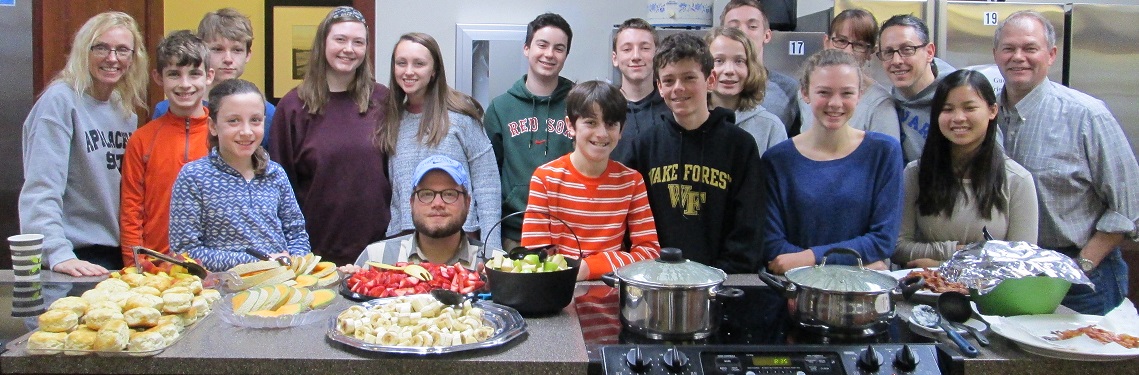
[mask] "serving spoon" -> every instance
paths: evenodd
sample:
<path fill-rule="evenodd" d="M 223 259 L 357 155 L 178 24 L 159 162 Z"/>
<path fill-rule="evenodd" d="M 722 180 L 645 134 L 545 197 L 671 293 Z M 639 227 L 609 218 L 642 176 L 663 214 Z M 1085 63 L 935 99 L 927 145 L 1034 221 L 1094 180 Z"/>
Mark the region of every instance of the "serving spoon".
<path fill-rule="evenodd" d="M 979 356 L 979 350 L 966 341 L 956 330 L 950 327 L 946 319 L 937 311 L 932 307 L 927 305 L 920 305 L 913 308 L 912 312 L 916 322 L 928 328 L 940 328 L 959 348 L 963 355 L 972 358 Z"/>
<path fill-rule="evenodd" d="M 964 328 L 972 335 L 981 346 L 987 346 L 990 344 L 986 337 L 977 329 L 965 323 L 972 317 L 972 311 L 968 298 L 964 294 L 957 292 L 944 292 L 938 297 L 937 304 L 937 308 L 945 318 L 956 325 Z"/>

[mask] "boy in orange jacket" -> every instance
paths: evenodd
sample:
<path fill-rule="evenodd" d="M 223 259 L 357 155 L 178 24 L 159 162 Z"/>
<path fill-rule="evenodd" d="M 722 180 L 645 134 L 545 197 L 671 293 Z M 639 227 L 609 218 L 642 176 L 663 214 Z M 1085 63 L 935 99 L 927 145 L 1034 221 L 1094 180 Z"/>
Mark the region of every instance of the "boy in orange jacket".
<path fill-rule="evenodd" d="M 134 264 L 132 246 L 141 246 L 169 254 L 169 216 L 172 188 L 181 168 L 191 161 L 205 156 L 208 152 L 208 110 L 202 104 L 215 75 L 210 66 L 208 46 L 188 30 L 179 30 L 171 33 L 159 43 L 156 54 L 157 69 L 151 72 L 152 78 L 162 87 L 169 104 L 169 111 L 138 129 L 127 143 L 123 164 L 121 186 L 120 241 L 125 266 Z"/>

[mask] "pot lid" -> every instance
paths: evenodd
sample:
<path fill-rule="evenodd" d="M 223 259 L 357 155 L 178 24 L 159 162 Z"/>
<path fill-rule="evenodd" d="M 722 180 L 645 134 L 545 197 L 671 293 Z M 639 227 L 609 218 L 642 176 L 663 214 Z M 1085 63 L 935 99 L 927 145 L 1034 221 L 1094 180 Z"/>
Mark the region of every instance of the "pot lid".
<path fill-rule="evenodd" d="M 681 250 L 676 248 L 662 248 L 660 258 L 653 260 L 639 261 L 619 268 L 614 272 L 621 280 L 628 282 L 670 287 L 687 287 L 692 286 L 697 287 L 715 285 L 723 282 L 727 278 L 726 273 L 719 269 L 692 261 L 684 259 Z"/>
<path fill-rule="evenodd" d="M 861 263 L 861 259 L 854 250 L 840 249 L 833 249 L 824 256 L 821 264 L 812 266 L 800 267 L 786 272 L 787 279 L 796 284 L 807 287 L 836 292 L 879 292 L 893 290 L 897 285 L 897 280 L 889 275 L 864 268 Z M 826 256 L 833 252 L 840 252 L 853 253 L 858 259 L 858 266 L 826 264 Z"/>

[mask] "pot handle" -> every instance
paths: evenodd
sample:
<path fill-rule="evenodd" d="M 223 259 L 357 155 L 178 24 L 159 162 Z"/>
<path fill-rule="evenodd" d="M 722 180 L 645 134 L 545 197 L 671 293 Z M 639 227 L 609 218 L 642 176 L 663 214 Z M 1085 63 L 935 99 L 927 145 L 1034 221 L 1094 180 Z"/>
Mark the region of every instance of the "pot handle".
<path fill-rule="evenodd" d="M 616 288 L 619 283 L 620 279 L 614 275 L 616 274 L 611 272 L 602 275 L 600 280 L 610 287 Z"/>
<path fill-rule="evenodd" d="M 780 280 L 774 275 L 767 272 L 766 268 L 761 268 L 757 274 L 760 280 L 769 286 L 769 287 L 778 291 L 786 298 L 792 298 L 797 294 L 797 290 L 794 284 Z"/>
<path fill-rule="evenodd" d="M 744 295 L 744 291 L 740 289 L 731 287 L 723 287 L 725 288 L 720 288 L 715 291 L 716 298 L 736 299 L 741 297 Z"/>
<path fill-rule="evenodd" d="M 924 277 L 919 275 L 916 275 L 908 277 L 899 280 L 898 285 L 901 290 L 903 298 L 907 300 L 924 287 L 925 283 Z"/>
<path fill-rule="evenodd" d="M 838 253 L 850 255 L 856 258 L 859 269 L 865 269 L 862 259 L 859 253 L 853 249 L 845 248 L 840 248 L 836 247 L 829 250 L 824 253 L 822 259 L 820 266 L 826 265 L 828 255 Z"/>

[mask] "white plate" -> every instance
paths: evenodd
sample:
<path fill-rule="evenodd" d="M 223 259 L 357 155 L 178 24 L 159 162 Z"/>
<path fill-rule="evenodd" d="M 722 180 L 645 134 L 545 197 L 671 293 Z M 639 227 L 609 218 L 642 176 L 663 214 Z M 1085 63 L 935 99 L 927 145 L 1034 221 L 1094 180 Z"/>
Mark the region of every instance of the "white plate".
<path fill-rule="evenodd" d="M 913 271 L 921 271 L 923 268 L 915 268 L 911 269 L 907 269 L 885 272 L 896 279 L 900 280 Z M 930 299 L 936 300 L 941 293 L 936 293 L 924 288 L 914 293 L 914 297 L 924 297 Z"/>
<path fill-rule="evenodd" d="M 1008 317 L 984 317 L 989 321 L 994 332 L 1017 343 L 1020 348 L 1029 353 L 1055 358 L 1084 361 L 1112 361 L 1139 357 L 1139 349 L 1128 349 L 1114 343 L 1104 344 L 1084 336 L 1060 341 L 1048 341 L 1042 337 L 1052 335 L 1052 331 L 1075 329 L 1098 323 L 1104 317 L 1091 315 L 1073 314 L 1046 314 L 1044 315 L 1028 315 Z"/>
<path fill-rule="evenodd" d="M 919 335 L 929 338 L 934 338 L 944 332 L 940 327 L 931 328 L 918 324 L 911 315 L 908 321 L 912 331 Z M 986 331 L 986 327 L 984 323 L 974 319 L 970 319 L 964 323 L 980 332 Z M 968 331 L 962 328 L 958 328 L 957 330 L 959 334 L 966 338 L 972 338 Z"/>

